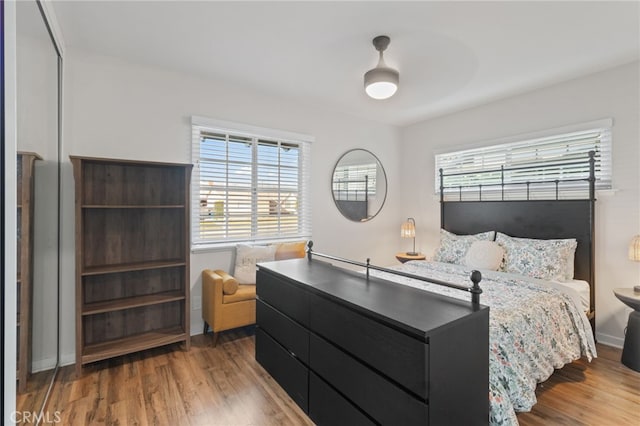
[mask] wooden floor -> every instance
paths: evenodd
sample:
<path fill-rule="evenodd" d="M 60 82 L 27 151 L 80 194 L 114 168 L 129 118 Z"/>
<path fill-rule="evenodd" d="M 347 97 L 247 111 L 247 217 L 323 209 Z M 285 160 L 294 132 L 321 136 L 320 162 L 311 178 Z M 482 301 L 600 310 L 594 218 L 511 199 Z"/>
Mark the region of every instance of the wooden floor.
<path fill-rule="evenodd" d="M 221 334 L 216 348 L 211 347 L 211 335 L 192 337 L 192 350 L 185 352 L 177 344 L 93 364 L 85 367 L 82 377 L 76 378 L 73 366 L 61 368 L 46 410 L 52 418 L 57 410 L 62 425 L 90 425 L 94 424 L 129 425 L 313 425 L 307 417 L 265 371 L 254 361 L 254 338 L 252 328 L 247 328 Z M 620 365 L 620 350 L 598 345 L 599 358 L 590 363 L 578 361 L 559 370 L 546 382 L 538 387 L 538 403 L 530 413 L 519 413 L 518 418 L 521 425 L 640 425 L 640 374 Z"/>
<path fill-rule="evenodd" d="M 27 387 L 25 391 L 16 395 L 16 411 L 25 412 L 34 412 L 39 413 L 45 400 L 46 394 L 49 389 L 54 370 L 52 369 L 46 371 L 34 373 L 30 375 L 27 381 Z"/>
<path fill-rule="evenodd" d="M 621 350 L 607 346 L 597 344 L 598 357 L 590 363 L 581 359 L 558 370 L 546 381 L 538 385 L 536 392 L 538 402 L 533 408 L 531 412 L 518 414 L 518 419 L 521 426 L 540 425 L 590 425 L 607 426 L 640 425 L 640 373 L 630 369 L 620 363 Z"/>

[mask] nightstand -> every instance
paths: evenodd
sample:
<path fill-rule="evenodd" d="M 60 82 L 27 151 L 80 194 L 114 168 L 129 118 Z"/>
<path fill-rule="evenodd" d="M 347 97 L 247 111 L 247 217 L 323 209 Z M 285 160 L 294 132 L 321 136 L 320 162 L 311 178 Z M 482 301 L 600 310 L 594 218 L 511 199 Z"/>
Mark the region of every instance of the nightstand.
<path fill-rule="evenodd" d="M 629 315 L 625 337 L 621 361 L 624 365 L 636 371 L 640 372 L 640 292 L 635 292 L 633 288 L 616 288 L 613 290 L 616 297 L 630 307 L 635 310 Z"/>
<path fill-rule="evenodd" d="M 411 260 L 425 260 L 426 256 L 423 254 L 418 253 L 417 255 L 410 255 L 405 252 L 400 252 L 395 255 L 396 259 L 402 263 L 404 263 Z"/>

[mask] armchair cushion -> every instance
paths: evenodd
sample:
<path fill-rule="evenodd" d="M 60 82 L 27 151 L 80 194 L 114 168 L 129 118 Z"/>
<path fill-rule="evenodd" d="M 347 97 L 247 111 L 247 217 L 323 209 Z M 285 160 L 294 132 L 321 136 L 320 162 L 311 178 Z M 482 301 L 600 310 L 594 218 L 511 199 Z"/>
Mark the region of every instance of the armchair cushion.
<path fill-rule="evenodd" d="M 235 294 L 238 289 L 238 281 L 232 276 L 226 272 L 222 270 L 215 270 L 214 272 L 219 275 L 222 279 L 222 289 L 224 295 L 231 295 Z"/>
<path fill-rule="evenodd" d="M 233 303 L 242 301 L 247 300 L 254 300 L 256 295 L 256 285 L 246 285 L 242 284 L 244 285 L 239 285 L 237 291 L 233 294 L 226 295 L 228 294 L 223 295 L 223 304 Z"/>

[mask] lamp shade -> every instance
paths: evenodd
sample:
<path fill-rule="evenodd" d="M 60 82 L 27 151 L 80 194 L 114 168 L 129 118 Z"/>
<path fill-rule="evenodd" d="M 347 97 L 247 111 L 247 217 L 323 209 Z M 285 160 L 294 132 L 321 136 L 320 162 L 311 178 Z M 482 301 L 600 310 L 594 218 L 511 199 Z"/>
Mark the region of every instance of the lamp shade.
<path fill-rule="evenodd" d="M 416 232 L 415 219 L 410 217 L 401 225 L 401 238 L 413 238 L 413 251 L 407 253 L 407 255 L 415 256 L 419 254 L 415 251 L 415 234 Z"/>
<path fill-rule="evenodd" d="M 629 247 L 628 256 L 630 260 L 636 261 L 640 261 L 640 235 L 635 235 L 637 236 L 634 236 L 630 243 Z"/>
<path fill-rule="evenodd" d="M 415 236 L 415 222 L 411 219 L 410 221 L 409 219 L 401 225 L 401 237 L 406 238 L 414 238 Z"/>

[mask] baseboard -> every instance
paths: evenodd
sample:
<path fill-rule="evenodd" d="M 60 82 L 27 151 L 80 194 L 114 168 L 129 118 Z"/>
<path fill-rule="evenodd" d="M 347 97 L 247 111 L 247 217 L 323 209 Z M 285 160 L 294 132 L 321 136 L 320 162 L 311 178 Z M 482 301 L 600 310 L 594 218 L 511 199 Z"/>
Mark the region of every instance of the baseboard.
<path fill-rule="evenodd" d="M 71 353 L 73 354 L 62 354 L 61 357 L 60 362 L 60 366 L 64 366 L 71 365 L 75 364 L 75 353 Z"/>
<path fill-rule="evenodd" d="M 624 343 L 624 338 L 620 338 L 618 337 L 605 334 L 596 332 L 596 339 L 598 343 L 614 347 L 621 349 Z"/>
<path fill-rule="evenodd" d="M 38 372 L 50 370 L 56 367 L 56 358 L 47 358 L 45 359 L 34 361 L 32 361 L 32 373 L 36 373 Z"/>
<path fill-rule="evenodd" d="M 204 323 L 204 322 L 201 318 L 199 321 L 191 323 L 190 334 L 190 336 L 201 335 L 203 331 Z"/>

